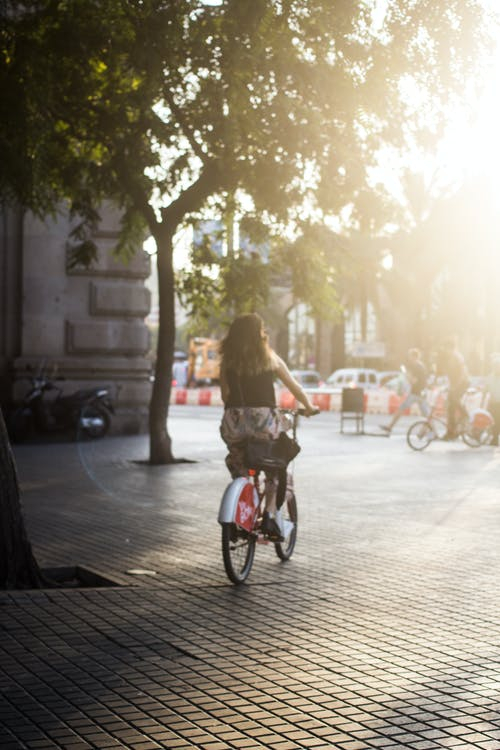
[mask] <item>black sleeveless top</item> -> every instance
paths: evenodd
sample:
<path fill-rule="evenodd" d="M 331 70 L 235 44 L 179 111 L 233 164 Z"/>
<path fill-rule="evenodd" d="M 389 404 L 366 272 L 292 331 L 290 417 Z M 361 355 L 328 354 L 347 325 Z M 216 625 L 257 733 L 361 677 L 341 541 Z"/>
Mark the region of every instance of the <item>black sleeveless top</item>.
<path fill-rule="evenodd" d="M 241 407 L 276 407 L 276 401 L 273 383 L 274 374 L 272 370 L 264 371 L 256 375 L 243 375 L 239 376 L 232 370 L 228 370 L 226 374 L 227 382 L 229 390 L 229 395 L 227 403 L 225 404 L 226 408 Z"/>

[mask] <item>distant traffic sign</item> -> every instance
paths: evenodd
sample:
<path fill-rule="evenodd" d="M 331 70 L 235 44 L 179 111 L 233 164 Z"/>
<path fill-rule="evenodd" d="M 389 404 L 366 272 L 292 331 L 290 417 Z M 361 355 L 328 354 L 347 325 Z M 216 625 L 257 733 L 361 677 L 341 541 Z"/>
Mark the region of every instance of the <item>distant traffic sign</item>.
<path fill-rule="evenodd" d="M 385 343 L 376 341 L 370 342 L 364 342 L 361 341 L 352 343 L 350 350 L 350 354 L 352 357 L 367 358 L 381 358 L 385 357 L 386 351 Z"/>

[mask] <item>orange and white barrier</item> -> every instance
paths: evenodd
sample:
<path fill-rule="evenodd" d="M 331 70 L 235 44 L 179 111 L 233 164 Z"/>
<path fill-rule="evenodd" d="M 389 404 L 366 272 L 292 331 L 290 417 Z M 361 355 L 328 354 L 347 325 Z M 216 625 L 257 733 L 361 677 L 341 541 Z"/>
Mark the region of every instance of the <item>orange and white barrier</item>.
<path fill-rule="evenodd" d="M 224 406 L 218 386 L 209 388 L 195 388 L 191 389 L 181 388 L 171 388 L 170 404 L 175 405 Z M 367 390 L 364 392 L 365 413 L 380 414 L 391 414 L 395 412 L 403 398 L 384 388 Z M 341 407 L 341 392 L 336 393 L 315 389 L 307 392 L 314 405 L 322 411 L 330 411 L 339 412 Z M 277 392 L 277 403 L 282 408 L 294 408 L 298 405 L 292 394 L 286 389 L 282 389 Z"/>

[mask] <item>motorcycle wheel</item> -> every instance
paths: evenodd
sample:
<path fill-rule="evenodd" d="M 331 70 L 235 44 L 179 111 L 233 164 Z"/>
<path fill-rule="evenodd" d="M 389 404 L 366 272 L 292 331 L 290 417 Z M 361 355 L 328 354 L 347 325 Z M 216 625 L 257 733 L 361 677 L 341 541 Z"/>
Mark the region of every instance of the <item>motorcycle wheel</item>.
<path fill-rule="evenodd" d="M 77 430 L 77 439 L 87 438 L 94 439 L 102 438 L 108 432 L 110 425 L 110 418 L 107 412 L 95 404 L 88 404 L 83 406 L 78 417 Z"/>
<path fill-rule="evenodd" d="M 8 420 L 7 425 L 8 432 L 10 439 L 13 443 L 18 443 L 23 442 L 28 439 L 33 431 L 34 426 L 32 413 L 23 408 L 19 408 L 14 411 Z"/>

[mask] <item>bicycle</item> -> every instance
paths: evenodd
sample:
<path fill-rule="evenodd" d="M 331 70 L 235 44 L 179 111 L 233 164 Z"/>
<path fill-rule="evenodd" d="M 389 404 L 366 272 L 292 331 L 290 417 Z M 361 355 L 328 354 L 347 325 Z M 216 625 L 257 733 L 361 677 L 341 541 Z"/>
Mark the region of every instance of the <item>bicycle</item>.
<path fill-rule="evenodd" d="M 478 393 L 477 389 L 469 388 L 461 398 L 461 407 L 456 426 L 457 437 L 461 437 L 465 444 L 471 447 L 477 447 L 489 444 L 492 438 L 493 417 L 486 409 L 475 407 L 469 403 Z M 409 427 L 406 437 L 408 445 L 414 450 L 419 451 L 423 450 L 434 440 L 444 440 L 447 430 L 446 421 L 436 416 L 437 405 L 439 401 L 439 396 L 447 389 L 438 389 L 434 392 L 429 416 L 415 422 Z"/>
<path fill-rule="evenodd" d="M 248 577 L 252 568 L 257 543 L 273 544 L 277 555 L 284 563 L 292 556 L 296 543 L 298 518 L 296 498 L 294 492 L 287 488 L 283 499 L 276 512 L 276 520 L 284 540 L 272 542 L 263 533 L 261 528 L 265 499 L 264 476 L 266 471 L 286 471 L 286 465 L 281 458 L 266 457 L 253 462 L 257 465 L 248 467 L 248 476 L 234 478 L 226 488 L 221 501 L 217 522 L 222 526 L 222 554 L 225 571 L 229 579 L 236 585 L 243 583 Z M 304 409 L 281 409 L 281 413 L 289 413 L 292 417 L 291 431 L 295 440 L 299 414 L 304 414 Z M 270 445 L 276 441 L 268 441 Z"/>

